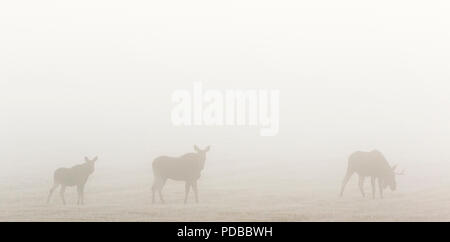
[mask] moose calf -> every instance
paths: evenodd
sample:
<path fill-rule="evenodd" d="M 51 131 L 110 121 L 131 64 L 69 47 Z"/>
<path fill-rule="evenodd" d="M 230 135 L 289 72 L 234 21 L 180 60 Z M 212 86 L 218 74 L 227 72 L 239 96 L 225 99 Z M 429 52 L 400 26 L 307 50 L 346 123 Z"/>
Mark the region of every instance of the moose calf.
<path fill-rule="evenodd" d="M 61 186 L 60 193 L 61 198 L 64 205 L 66 204 L 64 194 L 65 190 L 67 186 L 77 186 L 78 198 L 77 205 L 84 204 L 84 187 L 87 181 L 89 176 L 94 172 L 95 168 L 95 163 L 98 158 L 96 157 L 92 159 L 85 157 L 85 164 L 76 165 L 71 168 L 61 168 L 57 169 L 54 173 L 54 184 L 50 191 L 48 196 L 47 203 L 49 203 L 51 197 L 54 190 L 59 186 Z"/>

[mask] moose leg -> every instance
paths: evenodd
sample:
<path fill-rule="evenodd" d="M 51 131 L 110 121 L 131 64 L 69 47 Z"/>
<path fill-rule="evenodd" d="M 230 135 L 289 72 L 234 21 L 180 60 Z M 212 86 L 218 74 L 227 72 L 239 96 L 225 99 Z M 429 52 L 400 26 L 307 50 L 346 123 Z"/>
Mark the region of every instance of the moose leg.
<path fill-rule="evenodd" d="M 162 203 L 166 203 L 165 202 L 162 195 L 162 190 L 165 184 L 166 180 L 167 179 L 162 179 L 160 183 L 159 190 L 158 188 L 159 192 L 159 196 Z"/>
<path fill-rule="evenodd" d="M 383 187 L 382 182 L 380 178 L 378 178 L 378 182 L 379 188 L 380 198 L 383 199 Z"/>
<path fill-rule="evenodd" d="M 79 184 L 77 187 L 77 205 L 80 205 L 81 199 L 81 188 Z"/>
<path fill-rule="evenodd" d="M 66 204 L 64 195 L 66 186 L 65 185 L 61 185 L 60 191 L 60 195 L 64 206 Z"/>
<path fill-rule="evenodd" d="M 375 177 L 371 177 L 372 194 L 373 199 L 375 199 L 376 190 L 375 187 Z"/>
<path fill-rule="evenodd" d="M 81 205 L 84 205 L 84 183 L 81 187 Z"/>
<path fill-rule="evenodd" d="M 191 182 L 187 181 L 186 180 L 185 187 L 185 195 L 184 204 L 188 203 L 187 202 L 188 196 L 190 190 L 191 184 Z"/>
<path fill-rule="evenodd" d="M 349 169 L 346 174 L 342 183 L 342 185 L 340 195 L 342 198 L 345 187 L 347 184 L 349 180 L 353 174 L 353 171 L 352 173 Z"/>
<path fill-rule="evenodd" d="M 152 204 L 156 203 L 155 202 L 155 195 L 156 189 L 154 185 L 152 187 Z"/>
<path fill-rule="evenodd" d="M 84 185 L 78 185 L 77 188 L 78 195 L 78 199 L 77 204 L 79 205 L 83 205 L 84 203 Z"/>
<path fill-rule="evenodd" d="M 164 203 L 164 201 L 162 197 L 162 193 L 161 191 L 164 185 L 165 181 L 166 180 L 160 177 L 155 177 L 154 180 L 152 187 L 152 203 L 155 203 L 155 197 L 156 199 L 155 193 L 158 191 L 161 201 Z"/>
<path fill-rule="evenodd" d="M 50 188 L 49 194 L 47 200 L 47 204 L 49 204 L 51 197 L 54 191 L 59 185 L 60 184 L 55 183 L 51 189 Z"/>
<path fill-rule="evenodd" d="M 155 176 L 154 181 L 152 187 L 152 203 L 155 203 L 155 193 L 157 189 L 157 184 L 159 179 L 156 177 Z"/>
<path fill-rule="evenodd" d="M 359 186 L 362 196 L 365 197 L 364 188 L 364 181 L 365 177 L 361 175 L 359 177 Z"/>
<path fill-rule="evenodd" d="M 195 196 L 195 200 L 197 204 L 199 201 L 198 196 L 197 181 L 194 181 L 192 184 L 193 189 Z"/>

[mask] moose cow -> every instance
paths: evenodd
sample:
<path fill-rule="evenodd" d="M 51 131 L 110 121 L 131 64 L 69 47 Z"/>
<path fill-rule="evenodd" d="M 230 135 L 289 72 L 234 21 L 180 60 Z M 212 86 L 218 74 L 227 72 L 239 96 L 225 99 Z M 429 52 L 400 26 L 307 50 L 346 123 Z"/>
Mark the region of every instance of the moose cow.
<path fill-rule="evenodd" d="M 346 174 L 343 181 L 341 189 L 340 196 L 342 196 L 346 185 L 351 177 L 355 171 L 359 176 L 359 188 L 363 197 L 365 197 L 363 186 L 365 177 L 371 177 L 372 193 L 372 197 L 375 198 L 375 183 L 377 178 L 378 181 L 380 197 L 383 198 L 383 189 L 389 187 L 392 191 L 396 191 L 396 183 L 395 176 L 404 174 L 402 173 L 395 173 L 396 165 L 391 167 L 385 158 L 382 153 L 377 150 L 372 150 L 374 151 L 368 152 L 358 151 L 353 153 L 348 160 L 348 165 Z"/>
<path fill-rule="evenodd" d="M 199 203 L 198 197 L 197 180 L 200 178 L 201 172 L 204 169 L 206 157 L 206 153 L 210 150 L 210 145 L 203 150 L 194 145 L 195 153 L 188 153 L 180 157 L 174 157 L 162 156 L 155 159 L 152 164 L 154 177 L 154 182 L 152 188 L 152 203 L 155 203 L 155 192 L 158 191 L 161 202 L 165 203 L 162 194 L 162 189 L 167 179 L 170 179 L 185 182 L 185 196 L 184 203 L 186 204 L 191 186 L 195 194 L 195 201 Z"/>
<path fill-rule="evenodd" d="M 98 157 L 91 159 L 85 157 L 85 164 L 76 165 L 71 168 L 61 168 L 57 169 L 54 173 L 54 184 L 50 191 L 48 196 L 47 203 L 48 204 L 53 193 L 55 189 L 59 186 L 61 186 L 60 193 L 61 198 L 64 205 L 66 204 L 64 193 L 67 186 L 77 186 L 78 198 L 77 205 L 84 204 L 84 187 L 87 181 L 89 176 L 94 172 L 95 168 L 95 162 L 97 161 Z"/>

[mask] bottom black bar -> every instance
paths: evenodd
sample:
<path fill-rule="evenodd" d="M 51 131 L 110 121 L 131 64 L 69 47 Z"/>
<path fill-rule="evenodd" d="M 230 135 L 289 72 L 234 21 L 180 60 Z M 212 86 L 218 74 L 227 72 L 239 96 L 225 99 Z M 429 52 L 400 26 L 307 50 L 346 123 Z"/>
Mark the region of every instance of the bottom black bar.
<path fill-rule="evenodd" d="M 108 237 L 114 238 L 115 241 L 160 241 L 164 240 L 177 241 L 273 241 L 294 240 L 298 241 L 333 240 L 352 240 L 359 241 L 368 239 L 373 240 L 394 240 L 405 241 L 410 238 L 417 240 L 422 237 L 429 241 L 436 237 L 443 236 L 447 230 L 442 228 L 449 223 L 356 223 L 312 223 L 304 222 L 300 223 L 290 222 L 161 222 L 136 222 L 130 223 L 116 222 L 91 222 L 83 223 L 78 222 L 74 223 L 1 223 L 0 227 L 3 236 L 8 236 L 8 232 L 14 235 L 15 240 L 23 236 L 35 240 L 42 235 L 42 239 L 60 241 L 62 235 L 66 239 L 81 241 L 103 241 Z"/>

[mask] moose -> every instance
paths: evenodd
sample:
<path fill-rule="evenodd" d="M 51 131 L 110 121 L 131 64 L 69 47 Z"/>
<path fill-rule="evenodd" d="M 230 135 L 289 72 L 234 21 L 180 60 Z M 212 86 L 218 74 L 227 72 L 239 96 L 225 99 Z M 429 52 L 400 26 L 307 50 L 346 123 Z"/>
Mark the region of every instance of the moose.
<path fill-rule="evenodd" d="M 80 205 L 84 204 L 84 188 L 87 181 L 90 175 L 94 172 L 95 168 L 95 163 L 99 157 L 94 157 L 92 160 L 85 156 L 85 163 L 73 166 L 72 168 L 61 168 L 57 169 L 54 173 L 54 182 L 53 186 L 50 190 L 47 200 L 47 204 L 49 203 L 52 195 L 55 189 L 61 186 L 60 191 L 60 195 L 64 206 L 66 203 L 64 195 L 66 187 L 71 186 L 77 186 L 78 198 L 77 204 Z"/>
<path fill-rule="evenodd" d="M 403 175 L 404 171 L 398 173 L 395 171 L 397 166 L 395 165 L 391 167 L 387 161 L 382 153 L 377 150 L 372 150 L 374 151 L 368 152 L 359 151 L 352 153 L 348 160 L 348 164 L 347 171 L 342 184 L 340 195 L 342 198 L 345 187 L 352 175 L 356 172 L 359 176 L 359 188 L 361 193 L 364 198 L 365 196 L 364 187 L 363 189 L 365 177 L 371 177 L 372 192 L 372 196 L 375 200 L 375 184 L 378 179 L 380 198 L 383 198 L 383 190 L 389 187 L 392 191 L 396 191 L 396 175 Z"/>
<path fill-rule="evenodd" d="M 188 153 L 179 157 L 160 156 L 153 161 L 152 165 L 154 177 L 154 182 L 152 188 L 152 203 L 155 203 L 155 193 L 158 191 L 161 202 L 165 203 L 162 195 L 162 191 L 167 179 L 185 182 L 185 196 L 184 203 L 187 203 L 188 196 L 191 186 L 195 194 L 195 200 L 197 204 L 199 201 L 198 196 L 197 181 L 201 175 L 201 171 L 204 169 L 206 157 L 206 153 L 210 150 L 210 146 L 209 146 L 202 150 L 195 145 L 194 147 L 195 153 Z"/>

